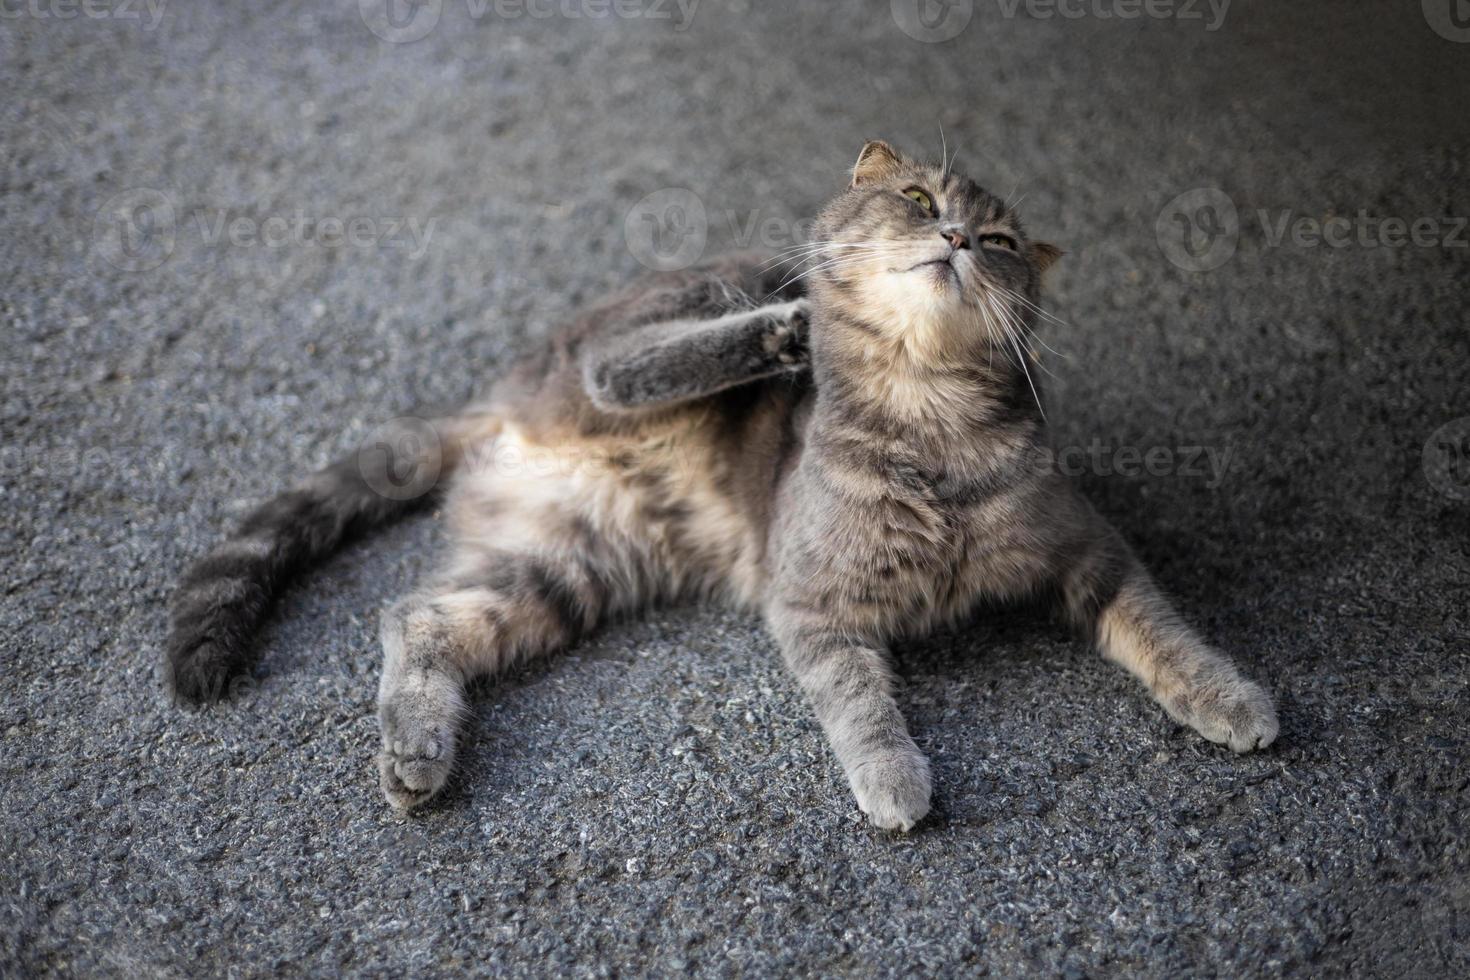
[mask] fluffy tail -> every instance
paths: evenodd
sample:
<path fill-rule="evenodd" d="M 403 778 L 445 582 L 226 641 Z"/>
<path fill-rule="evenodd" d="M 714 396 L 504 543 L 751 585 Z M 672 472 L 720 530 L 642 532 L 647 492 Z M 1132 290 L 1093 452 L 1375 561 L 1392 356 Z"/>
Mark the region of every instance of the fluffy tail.
<path fill-rule="evenodd" d="M 348 537 L 388 521 L 430 500 L 463 455 L 464 447 L 477 436 L 490 437 L 498 427 L 488 417 L 471 415 L 438 420 L 396 419 L 379 428 L 357 453 L 332 465 L 254 510 L 232 536 L 188 569 L 174 595 L 167 651 L 167 678 L 171 692 L 188 703 L 215 702 L 227 693 L 231 680 L 248 672 L 256 657 L 252 640 L 273 602 L 293 576 L 329 555 Z"/>

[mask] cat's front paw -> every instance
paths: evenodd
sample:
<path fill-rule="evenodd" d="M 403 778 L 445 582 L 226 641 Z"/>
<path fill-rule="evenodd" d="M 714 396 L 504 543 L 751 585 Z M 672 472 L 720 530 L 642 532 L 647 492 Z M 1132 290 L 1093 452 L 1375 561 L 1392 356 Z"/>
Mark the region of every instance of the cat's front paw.
<path fill-rule="evenodd" d="M 1268 747 L 1277 737 L 1279 725 L 1272 699 L 1263 688 L 1251 681 L 1237 677 L 1203 691 L 1197 691 L 1180 713 L 1184 721 L 1211 742 L 1227 745 L 1238 754 Z"/>
<path fill-rule="evenodd" d="M 848 774 L 850 784 L 859 806 L 873 825 L 882 829 L 908 831 L 928 813 L 930 807 L 931 781 L 928 759 L 916 749 L 877 756 L 858 764 Z"/>
<path fill-rule="evenodd" d="M 406 811 L 428 802 L 443 786 L 449 776 L 449 767 L 432 762 L 426 763 L 405 758 L 385 749 L 377 757 L 381 788 L 388 803 L 396 809 Z"/>
<path fill-rule="evenodd" d="M 382 790 L 388 802 L 397 809 L 408 810 L 427 802 L 446 784 L 452 768 L 455 745 L 454 714 L 443 710 L 426 710 L 421 699 L 405 698 L 399 701 L 389 701 L 380 706 L 380 720 L 382 728 L 382 748 L 377 759 Z"/>

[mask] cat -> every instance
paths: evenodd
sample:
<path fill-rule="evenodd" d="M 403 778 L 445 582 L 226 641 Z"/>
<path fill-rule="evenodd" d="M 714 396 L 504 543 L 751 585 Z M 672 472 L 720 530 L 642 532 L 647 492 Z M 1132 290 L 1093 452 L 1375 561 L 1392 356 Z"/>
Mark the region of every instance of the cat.
<path fill-rule="evenodd" d="M 252 635 L 288 578 L 354 533 L 404 512 L 446 482 L 452 553 L 439 575 L 383 612 L 379 776 L 388 803 L 406 810 L 433 798 L 449 777 L 466 717 L 466 682 L 519 660 L 563 649 L 602 623 L 664 601 L 712 600 L 759 612 L 823 728 L 859 807 L 876 827 L 908 831 L 930 810 L 931 772 L 898 707 L 888 645 L 961 620 L 983 603 L 1046 596 L 1101 652 L 1136 676 L 1171 717 L 1239 753 L 1271 745 L 1279 730 L 1271 697 L 1186 626 L 1116 531 L 1050 466 L 1044 413 L 1024 340 L 1037 328 L 1041 277 L 1061 251 L 1027 236 L 1013 208 L 947 166 L 921 163 L 876 139 L 863 145 L 847 187 L 820 211 L 814 244 L 794 256 L 797 269 L 742 253 L 682 271 L 654 273 L 574 320 L 470 407 L 418 426 L 410 423 L 258 508 L 232 537 L 186 572 L 174 603 L 166 673 L 175 695 L 192 703 L 214 700 L 253 665 Z"/>

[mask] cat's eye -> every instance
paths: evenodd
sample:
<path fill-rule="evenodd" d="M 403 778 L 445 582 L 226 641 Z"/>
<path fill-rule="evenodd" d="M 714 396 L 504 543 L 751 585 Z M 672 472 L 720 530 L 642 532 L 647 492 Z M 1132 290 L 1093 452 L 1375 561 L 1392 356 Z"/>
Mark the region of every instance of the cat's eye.
<path fill-rule="evenodd" d="M 997 233 L 990 233 L 980 236 L 980 242 L 984 245 L 989 245 L 999 247 L 1013 252 L 1018 251 L 1017 241 L 1008 235 Z"/>
<path fill-rule="evenodd" d="M 911 187 L 903 192 L 903 195 L 919 204 L 926 212 L 933 213 L 933 205 L 932 200 L 926 192 L 916 187 Z"/>

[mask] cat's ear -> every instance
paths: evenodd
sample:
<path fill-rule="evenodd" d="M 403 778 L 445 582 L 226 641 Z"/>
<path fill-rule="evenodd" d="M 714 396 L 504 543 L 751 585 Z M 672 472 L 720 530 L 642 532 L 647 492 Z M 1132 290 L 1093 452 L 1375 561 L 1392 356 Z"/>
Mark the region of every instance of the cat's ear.
<path fill-rule="evenodd" d="M 1039 272 L 1043 273 L 1065 254 L 1063 250 L 1049 243 L 1037 241 L 1030 244 L 1031 253 Z"/>
<path fill-rule="evenodd" d="M 869 140 L 863 147 L 853 168 L 850 189 L 869 182 L 886 178 L 896 173 L 902 165 L 902 157 L 890 144 L 881 140 Z"/>

